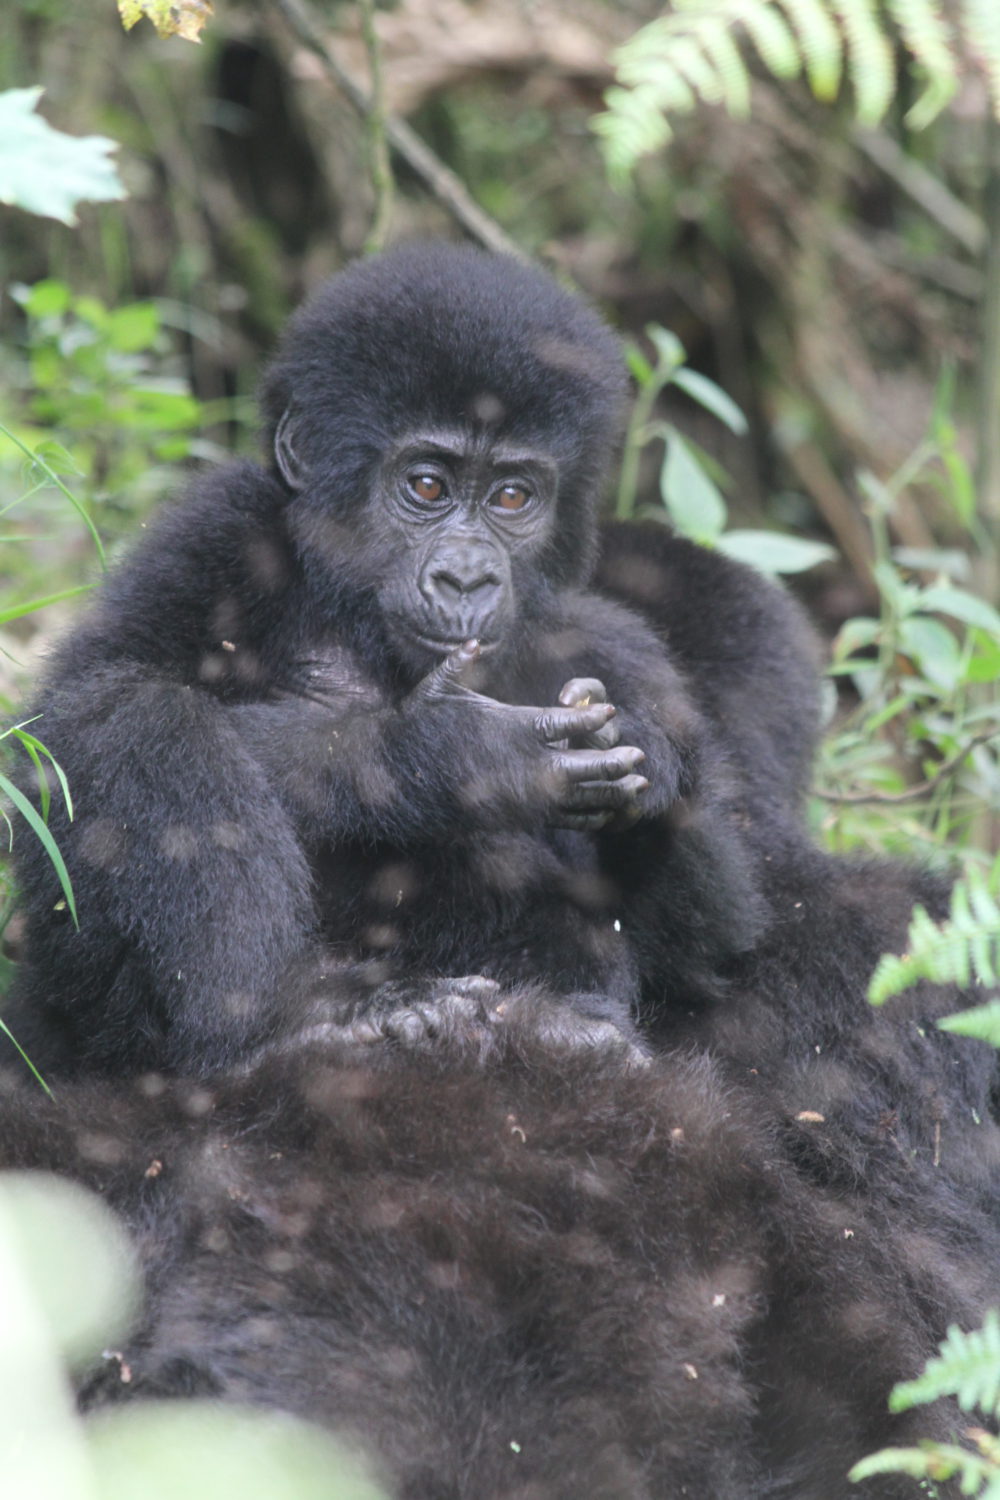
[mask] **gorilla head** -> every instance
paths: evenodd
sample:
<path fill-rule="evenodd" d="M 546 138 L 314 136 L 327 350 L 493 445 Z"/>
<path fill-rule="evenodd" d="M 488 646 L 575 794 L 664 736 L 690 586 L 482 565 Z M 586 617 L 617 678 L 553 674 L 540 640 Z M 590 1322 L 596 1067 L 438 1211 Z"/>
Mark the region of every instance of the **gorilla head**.
<path fill-rule="evenodd" d="M 487 653 L 504 644 L 543 588 L 584 581 L 593 563 L 596 497 L 615 446 L 626 383 L 616 339 L 592 312 L 536 270 L 468 247 L 409 246 L 335 276 L 295 317 L 264 382 L 263 404 L 278 471 L 295 498 L 289 515 L 310 556 L 326 555 L 343 578 L 347 521 L 349 547 L 395 647 L 406 659 L 417 645 L 420 666 L 475 636 Z M 405 550 L 412 563 L 404 572 L 372 561 Z M 354 519 L 361 499 L 366 503 L 365 531 L 357 536 Z"/>

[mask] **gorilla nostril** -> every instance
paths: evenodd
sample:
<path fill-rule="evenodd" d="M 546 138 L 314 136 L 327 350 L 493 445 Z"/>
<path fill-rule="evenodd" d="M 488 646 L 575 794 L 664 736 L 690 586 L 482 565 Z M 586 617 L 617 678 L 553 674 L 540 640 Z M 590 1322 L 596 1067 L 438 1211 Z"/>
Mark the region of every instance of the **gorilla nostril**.
<path fill-rule="evenodd" d="M 456 569 L 440 569 L 431 574 L 431 583 L 436 592 L 448 599 L 454 599 L 499 586 L 499 579 L 492 572 Z"/>

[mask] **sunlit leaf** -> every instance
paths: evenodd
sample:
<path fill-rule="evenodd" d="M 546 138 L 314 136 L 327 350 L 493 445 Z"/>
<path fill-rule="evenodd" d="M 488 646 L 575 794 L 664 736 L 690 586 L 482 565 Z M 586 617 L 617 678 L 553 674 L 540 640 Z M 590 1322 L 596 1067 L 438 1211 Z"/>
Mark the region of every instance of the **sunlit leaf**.
<path fill-rule="evenodd" d="M 127 32 L 144 17 L 149 18 L 161 39 L 175 36 L 197 43 L 201 40 L 200 33 L 215 11 L 211 0 L 118 0 L 118 7 L 123 26 Z"/>
<path fill-rule="evenodd" d="M 35 110 L 43 89 L 35 87 L 0 92 L 0 201 L 69 224 L 76 224 L 75 207 L 81 202 L 98 202 L 122 199 L 127 195 L 110 157 L 118 144 L 101 136 L 74 137 L 55 130 Z"/>

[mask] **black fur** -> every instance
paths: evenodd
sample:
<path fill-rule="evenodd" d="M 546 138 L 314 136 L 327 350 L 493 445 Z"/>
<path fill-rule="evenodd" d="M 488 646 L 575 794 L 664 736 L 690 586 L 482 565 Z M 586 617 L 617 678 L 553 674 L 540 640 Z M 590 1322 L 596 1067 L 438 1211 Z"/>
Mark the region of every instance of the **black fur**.
<path fill-rule="evenodd" d="M 735 1086 L 704 1054 L 668 1052 L 650 1061 L 624 1041 L 598 1048 L 562 1028 L 566 1005 L 552 1002 L 522 994 L 484 1036 L 446 1025 L 427 1049 L 312 1045 L 274 1054 L 244 1075 L 203 1083 L 64 1084 L 54 1104 L 24 1084 L 0 1097 L 0 1163 L 53 1169 L 94 1186 L 132 1227 L 149 1288 L 145 1315 L 132 1337 L 84 1381 L 83 1404 L 191 1394 L 261 1404 L 308 1416 L 361 1445 L 394 1500 L 681 1500 L 827 1500 L 847 1494 L 846 1470 L 869 1450 L 922 1435 L 952 1436 L 961 1417 L 946 1404 L 892 1419 L 885 1400 L 894 1380 L 916 1374 L 951 1320 L 973 1327 L 995 1285 L 993 1231 L 975 1210 L 937 1188 L 927 1163 L 899 1164 L 873 1195 L 822 1124 L 789 1123 L 762 1088 Z M 840 1180 L 823 1185 L 799 1162 L 798 1137 L 819 1136 Z M 882 1500 L 906 1500 L 911 1482 L 885 1478 L 855 1491 Z"/>
<path fill-rule="evenodd" d="M 891 1419 L 884 1406 L 891 1383 L 916 1372 L 952 1320 L 971 1328 L 997 1292 L 994 1053 L 933 1026 L 962 996 L 921 988 L 875 1013 L 863 993 L 878 954 L 901 945 L 914 899 L 941 908 L 937 886 L 893 865 L 832 860 L 807 845 L 798 818 L 817 721 L 811 647 L 798 612 L 778 591 L 734 564 L 650 529 L 609 530 L 594 578 L 594 504 L 617 424 L 622 372 L 610 337 L 590 314 L 534 273 L 468 251 L 408 250 L 339 277 L 294 323 L 264 387 L 275 467 L 228 467 L 154 525 L 57 656 L 42 695 L 40 733 L 70 774 L 79 818 L 54 824 L 77 889 L 83 930 L 73 933 L 44 854 L 21 841 L 30 949 L 9 1021 L 43 1069 L 114 1076 L 61 1084 L 54 1104 L 13 1071 L 0 1077 L 0 1164 L 61 1171 L 97 1188 L 131 1225 L 148 1280 L 145 1318 L 120 1359 L 87 1380 L 85 1403 L 193 1392 L 305 1413 L 363 1444 L 396 1500 L 840 1500 L 849 1464 L 876 1446 L 955 1431 L 957 1413 L 944 1405 Z M 496 459 L 509 500 L 537 485 L 524 527 L 498 513 Z M 905 1500 L 911 1482 L 885 1478 L 856 1493 Z M 437 482 L 458 487 L 454 517 L 435 507 Z M 557 705 L 574 678 L 591 706 Z M 566 771 L 564 739 L 592 771 Z"/>
<path fill-rule="evenodd" d="M 671 576 L 652 628 L 616 601 L 588 590 L 598 493 L 617 435 L 624 380 L 616 343 L 596 317 L 539 273 L 475 251 L 443 247 L 406 249 L 338 276 L 294 320 L 264 383 L 264 406 L 276 449 L 272 472 L 241 463 L 213 474 L 151 526 L 55 658 L 39 696 L 39 732 L 68 775 L 78 809 L 72 825 L 57 811 L 52 826 L 74 882 L 82 930 L 74 932 L 43 850 L 20 840 L 20 872 L 27 914 L 26 960 L 6 1019 L 22 1045 L 47 1072 L 215 1071 L 285 1031 L 382 1007 L 387 982 L 436 982 L 447 999 L 455 976 L 480 974 L 504 983 L 543 980 L 586 1014 L 613 1017 L 625 1031 L 635 1007 L 702 1003 L 721 992 L 727 967 L 752 945 L 766 917 L 757 868 L 761 851 L 796 811 L 816 719 L 810 640 L 794 607 L 749 571 L 670 539 L 624 543 Z M 649 574 L 622 580 L 622 544 L 610 541 L 605 588 L 641 602 Z M 589 708 L 558 705 L 582 678 Z M 446 493 L 439 505 L 418 500 L 414 486 Z"/>

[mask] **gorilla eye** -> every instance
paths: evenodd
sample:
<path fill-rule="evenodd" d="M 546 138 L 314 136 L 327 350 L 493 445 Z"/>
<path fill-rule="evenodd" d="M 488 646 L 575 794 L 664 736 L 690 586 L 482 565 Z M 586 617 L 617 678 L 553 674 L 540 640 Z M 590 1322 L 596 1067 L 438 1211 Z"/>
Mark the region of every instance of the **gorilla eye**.
<path fill-rule="evenodd" d="M 434 475 L 429 473 L 420 473 L 409 476 L 408 484 L 411 491 L 416 498 L 427 503 L 432 503 L 440 499 L 444 493 L 444 483 Z"/>
<path fill-rule="evenodd" d="M 530 496 L 528 491 L 515 484 L 509 484 L 502 487 L 495 495 L 493 503 L 506 511 L 517 511 L 523 508 L 528 503 Z"/>

